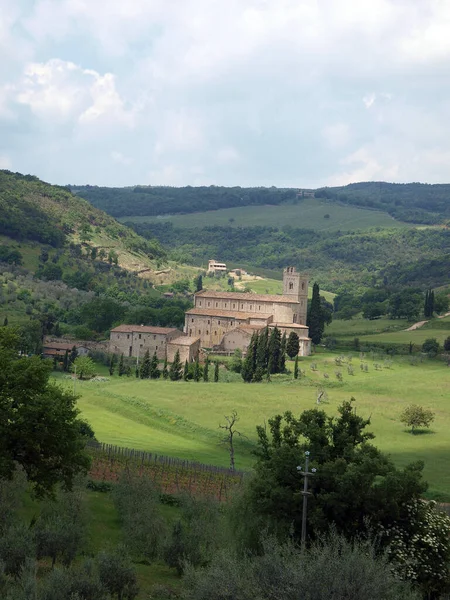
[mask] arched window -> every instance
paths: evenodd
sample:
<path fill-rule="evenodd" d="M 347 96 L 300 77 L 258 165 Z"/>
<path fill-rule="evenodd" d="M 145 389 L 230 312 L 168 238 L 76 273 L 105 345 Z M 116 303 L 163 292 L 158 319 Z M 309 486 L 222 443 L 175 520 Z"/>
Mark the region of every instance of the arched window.
<path fill-rule="evenodd" d="M 289 285 L 289 289 L 292 290 L 294 286 L 292 281 L 291 283 L 290 281 Z"/>
<path fill-rule="evenodd" d="M 302 282 L 302 290 L 306 289 L 305 288 L 305 284 L 306 283 Z"/>

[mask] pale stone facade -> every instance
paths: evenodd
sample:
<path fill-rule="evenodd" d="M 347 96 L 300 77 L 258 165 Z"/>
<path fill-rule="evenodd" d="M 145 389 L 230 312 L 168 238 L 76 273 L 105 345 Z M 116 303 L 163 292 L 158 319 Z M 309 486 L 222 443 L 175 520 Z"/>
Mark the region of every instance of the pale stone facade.
<path fill-rule="evenodd" d="M 185 336 L 180 336 L 167 344 L 167 358 L 168 362 L 173 362 L 176 352 L 179 351 L 180 361 L 183 363 L 187 362 L 190 363 L 195 361 L 199 357 L 200 347 L 200 338 Z"/>
<path fill-rule="evenodd" d="M 287 267 L 283 273 L 283 295 L 276 295 L 229 292 L 220 292 L 204 290 L 196 293 L 194 297 L 194 308 L 186 312 L 185 321 L 185 335 L 200 337 L 202 347 L 210 348 L 236 345 L 240 339 L 244 347 L 248 346 L 248 335 L 242 332 L 242 326 L 251 326 L 262 328 L 266 326 L 272 327 L 276 326 L 288 335 L 291 330 L 295 330 L 300 339 L 300 355 L 308 355 L 310 351 L 310 342 L 306 325 L 307 307 L 308 280 L 306 276 L 296 272 L 295 267 Z M 236 329 L 240 329 L 241 333 L 230 334 Z"/>
<path fill-rule="evenodd" d="M 156 352 L 158 359 L 164 360 L 166 357 L 167 344 L 178 337 L 183 335 L 183 332 L 175 328 L 168 328 L 137 325 L 121 325 L 111 330 L 109 349 L 110 353 L 123 354 L 127 357 L 138 357 L 142 359 L 148 349 L 151 356 Z"/>
<path fill-rule="evenodd" d="M 227 268 L 225 263 L 221 263 L 213 259 L 212 259 L 208 261 L 208 272 L 212 272 L 214 273 L 219 272 L 226 273 L 227 269 Z"/>

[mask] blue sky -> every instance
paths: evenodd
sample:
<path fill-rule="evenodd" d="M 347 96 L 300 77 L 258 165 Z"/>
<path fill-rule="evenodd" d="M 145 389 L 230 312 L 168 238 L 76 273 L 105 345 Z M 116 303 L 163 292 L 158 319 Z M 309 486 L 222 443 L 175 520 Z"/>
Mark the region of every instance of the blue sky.
<path fill-rule="evenodd" d="M 308 187 L 336 185 L 365 180 L 450 182 L 450 2 L 446 0 L 13 0 L 0 0 L 0 168 L 34 174 L 51 183 L 106 185 L 250 185 Z"/>

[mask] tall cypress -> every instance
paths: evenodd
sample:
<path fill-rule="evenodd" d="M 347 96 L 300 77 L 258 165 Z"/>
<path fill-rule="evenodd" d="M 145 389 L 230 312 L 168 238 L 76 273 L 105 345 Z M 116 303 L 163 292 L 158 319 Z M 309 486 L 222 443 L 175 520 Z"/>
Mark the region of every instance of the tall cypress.
<path fill-rule="evenodd" d="M 150 378 L 151 370 L 151 362 L 149 350 L 148 348 L 145 353 L 143 361 L 140 370 L 140 378 L 142 379 L 146 379 Z"/>
<path fill-rule="evenodd" d="M 194 366 L 194 381 L 197 382 L 200 380 L 200 370 L 199 357 L 197 356 Z"/>
<path fill-rule="evenodd" d="M 214 382 L 219 382 L 219 362 L 217 361 L 215 362 L 214 371 Z"/>
<path fill-rule="evenodd" d="M 294 371 L 294 379 L 298 379 L 299 373 L 298 356 L 298 354 L 295 358 Z"/>
<path fill-rule="evenodd" d="M 286 332 L 284 332 L 281 341 L 280 351 L 279 364 L 279 372 L 282 373 L 285 371 L 286 349 Z"/>
<path fill-rule="evenodd" d="M 254 374 L 256 370 L 257 354 L 258 342 L 258 334 L 255 332 L 252 336 L 248 347 L 245 359 L 242 365 L 241 376 L 245 382 L 250 382 L 253 380 Z"/>
<path fill-rule="evenodd" d="M 426 290 L 424 304 L 424 316 L 427 318 L 429 315 L 429 290 Z"/>
<path fill-rule="evenodd" d="M 152 379 L 156 379 L 160 377 L 160 372 L 158 368 L 158 360 L 157 355 L 155 350 L 150 365 L 150 376 Z"/>
<path fill-rule="evenodd" d="M 268 348 L 269 332 L 268 327 L 265 327 L 263 331 L 259 334 L 258 339 L 256 366 L 264 372 L 266 371 L 268 363 Z"/>
<path fill-rule="evenodd" d="M 322 338 L 324 330 L 325 320 L 323 314 L 321 305 L 319 285 L 315 282 L 313 286 L 312 298 L 309 312 L 308 313 L 307 324 L 309 328 L 309 335 L 314 345 L 319 344 Z"/>
<path fill-rule="evenodd" d="M 117 361 L 117 358 L 115 354 L 111 354 L 109 362 L 109 372 L 110 376 L 113 376 L 115 370 L 115 366 Z M 66 364 L 66 356 L 64 359 L 64 364 Z M 68 361 L 68 353 L 66 350 L 67 359 Z M 66 368 L 63 369 L 66 370 Z"/>
<path fill-rule="evenodd" d="M 118 369 L 118 374 L 119 376 L 123 376 L 125 374 L 126 370 L 125 366 L 124 365 L 124 357 L 123 352 L 120 357 Z"/>
<path fill-rule="evenodd" d="M 162 373 L 163 379 L 167 379 L 169 375 L 168 368 L 167 358 L 166 357 L 164 361 Z"/>
<path fill-rule="evenodd" d="M 432 317 L 434 312 L 434 301 L 435 303 L 434 291 L 432 290 L 430 290 L 429 298 L 429 317 Z"/>
<path fill-rule="evenodd" d="M 68 349 L 66 349 L 63 361 L 63 369 L 66 373 L 69 369 L 69 353 Z M 110 375 L 112 375 L 111 371 L 111 367 L 110 370 Z"/>
<path fill-rule="evenodd" d="M 170 380 L 175 381 L 177 381 L 181 379 L 182 375 L 182 363 L 181 365 L 179 350 L 177 350 L 173 361 L 170 367 L 169 372 L 169 376 Z"/>
<path fill-rule="evenodd" d="M 210 381 L 209 380 L 209 360 L 210 359 L 206 358 L 203 371 L 203 380 L 206 382 Z"/>
<path fill-rule="evenodd" d="M 188 381 L 189 375 L 189 365 L 187 360 L 186 359 L 184 367 L 183 376 L 184 381 Z"/>
<path fill-rule="evenodd" d="M 281 334 L 276 325 L 272 330 L 270 336 L 268 346 L 269 359 L 268 360 L 268 372 L 271 374 L 278 373 L 280 364 L 281 342 Z"/>

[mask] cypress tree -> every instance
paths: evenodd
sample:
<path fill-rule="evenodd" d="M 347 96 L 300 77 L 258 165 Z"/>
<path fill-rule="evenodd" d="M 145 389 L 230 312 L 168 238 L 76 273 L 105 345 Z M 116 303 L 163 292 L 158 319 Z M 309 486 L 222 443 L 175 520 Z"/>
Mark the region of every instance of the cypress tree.
<path fill-rule="evenodd" d="M 146 379 L 150 378 L 151 372 L 151 361 L 150 356 L 149 349 L 147 349 L 144 356 L 140 371 L 140 378 L 142 379 Z"/>
<path fill-rule="evenodd" d="M 168 368 L 167 358 L 166 357 L 164 361 L 162 373 L 163 379 L 167 379 L 169 375 Z"/>
<path fill-rule="evenodd" d="M 160 377 L 160 372 L 158 368 L 158 360 L 157 356 L 156 351 L 155 351 L 152 358 L 150 366 L 150 376 L 152 379 L 156 379 Z"/>
<path fill-rule="evenodd" d="M 202 290 L 203 288 L 203 280 L 202 275 L 199 275 L 197 279 L 196 286 L 196 291 L 198 292 Z"/>
<path fill-rule="evenodd" d="M 243 361 L 241 373 L 242 377 L 245 382 L 251 382 L 255 373 L 256 369 L 257 358 L 258 340 L 258 334 L 254 333 L 251 338 L 251 340 L 247 350 L 247 353 L 244 361 Z"/>
<path fill-rule="evenodd" d="M 261 368 L 264 373 L 266 371 L 268 364 L 268 348 L 269 332 L 268 327 L 265 327 L 258 337 L 257 353 L 256 364 L 257 368 Z"/>
<path fill-rule="evenodd" d="M 55 354 L 53 361 L 53 370 L 57 370 L 58 363 L 58 359 L 56 355 Z"/>
<path fill-rule="evenodd" d="M 214 382 L 219 382 L 219 362 L 217 361 L 215 362 L 214 373 Z"/>
<path fill-rule="evenodd" d="M 109 365 L 109 372 L 110 376 L 113 376 L 115 370 L 115 366 L 117 359 L 117 358 L 115 354 L 113 354 L 110 356 Z M 64 370 L 66 370 L 65 368 Z"/>
<path fill-rule="evenodd" d="M 429 299 L 429 317 L 432 317 L 434 312 L 434 302 L 435 304 L 434 291 L 432 290 L 430 290 Z"/>
<path fill-rule="evenodd" d="M 78 354 L 75 344 L 72 348 L 69 358 L 70 365 L 71 364 L 73 364 L 78 356 Z"/>
<path fill-rule="evenodd" d="M 182 363 L 181 365 L 179 350 L 177 350 L 173 361 L 170 367 L 169 374 L 170 379 L 173 381 L 177 381 L 181 379 L 182 375 Z"/>
<path fill-rule="evenodd" d="M 298 379 L 299 373 L 298 358 L 298 354 L 295 358 L 294 373 L 294 379 Z"/>
<path fill-rule="evenodd" d="M 291 332 L 289 335 L 286 346 L 286 352 L 291 359 L 292 360 L 298 355 L 299 349 L 299 338 L 296 332 Z"/>
<path fill-rule="evenodd" d="M 67 372 L 69 369 L 69 353 L 68 349 L 66 349 L 63 361 L 63 371 Z M 111 375 L 111 370 L 110 373 Z"/>
<path fill-rule="evenodd" d="M 132 366 L 127 366 L 126 371 L 126 375 L 127 377 L 131 377 L 132 372 L 131 367 Z"/>
<path fill-rule="evenodd" d="M 194 366 L 194 381 L 197 382 L 200 380 L 200 368 L 198 355 Z"/>
<path fill-rule="evenodd" d="M 426 318 L 429 317 L 429 290 L 426 290 L 424 304 L 424 315 Z"/>
<path fill-rule="evenodd" d="M 120 357 L 118 369 L 118 374 L 119 376 L 123 376 L 125 374 L 126 370 L 124 364 L 124 357 L 123 352 Z"/>
<path fill-rule="evenodd" d="M 278 369 L 280 373 L 284 373 L 285 369 L 286 349 L 286 334 L 284 331 L 281 341 L 280 351 L 279 364 L 279 369 Z"/>
<path fill-rule="evenodd" d="M 281 336 L 280 332 L 276 326 L 272 330 L 269 340 L 268 349 L 269 354 L 268 365 L 268 373 L 273 374 L 279 372 L 280 361 L 281 345 Z"/>
<path fill-rule="evenodd" d="M 204 365 L 203 376 L 203 380 L 206 382 L 210 381 L 209 380 L 209 360 L 207 357 Z"/>
<path fill-rule="evenodd" d="M 309 328 L 309 335 L 312 341 L 312 343 L 316 345 L 320 343 L 324 330 L 324 326 L 325 322 L 321 305 L 319 285 L 315 282 L 313 286 L 312 298 L 309 312 L 308 313 L 307 324 Z"/>
<path fill-rule="evenodd" d="M 4 327 L 8 326 L 8 318 L 9 317 L 5 316 L 3 324 L 3 326 L 6 326 Z"/>
<path fill-rule="evenodd" d="M 184 381 L 188 381 L 189 375 L 189 365 L 187 360 L 186 359 L 184 366 L 183 377 Z"/>

